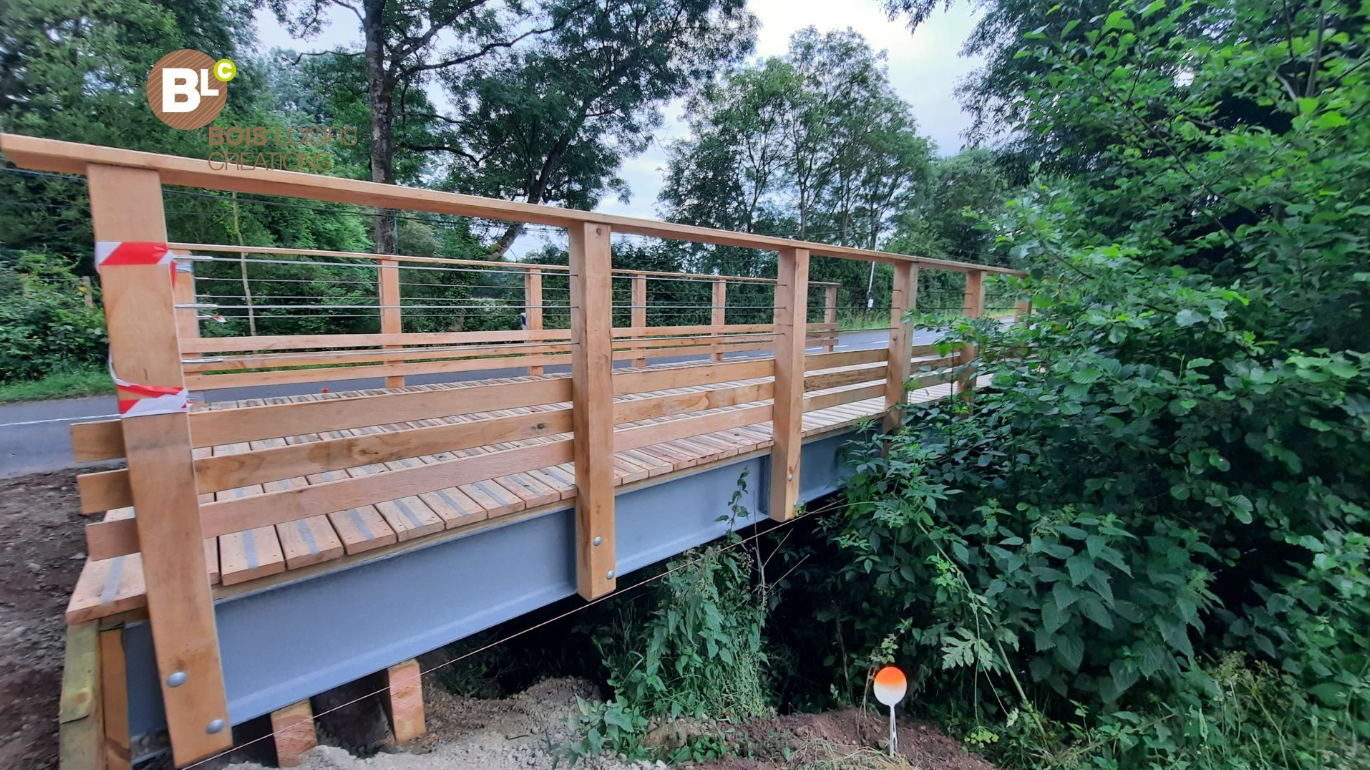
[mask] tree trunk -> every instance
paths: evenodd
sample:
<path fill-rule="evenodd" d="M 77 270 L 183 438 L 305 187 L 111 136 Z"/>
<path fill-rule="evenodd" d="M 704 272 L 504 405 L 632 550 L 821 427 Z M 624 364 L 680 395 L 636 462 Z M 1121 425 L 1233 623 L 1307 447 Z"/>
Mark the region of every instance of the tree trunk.
<path fill-rule="evenodd" d="M 585 110 L 583 110 L 571 129 L 561 135 L 544 161 L 537 175 L 528 186 L 526 201 L 531 204 L 541 204 L 549 179 L 582 126 L 585 118 Z M 502 259 L 524 229 L 524 223 L 511 223 L 496 243 L 492 253 L 492 259 Z"/>
<path fill-rule="evenodd" d="M 522 234 L 524 227 L 524 223 L 511 223 L 506 229 L 496 243 L 492 252 L 492 258 L 497 260 L 502 258 L 512 246 L 518 237 Z"/>
<path fill-rule="evenodd" d="M 365 0 L 363 26 L 367 75 L 367 95 L 370 112 L 370 161 L 372 181 L 390 184 L 395 183 L 393 131 L 394 111 L 393 99 L 395 83 L 386 66 L 384 40 L 384 13 L 387 0 Z M 374 228 L 375 252 L 391 254 L 396 252 L 396 211 L 382 208 L 378 213 Z"/>

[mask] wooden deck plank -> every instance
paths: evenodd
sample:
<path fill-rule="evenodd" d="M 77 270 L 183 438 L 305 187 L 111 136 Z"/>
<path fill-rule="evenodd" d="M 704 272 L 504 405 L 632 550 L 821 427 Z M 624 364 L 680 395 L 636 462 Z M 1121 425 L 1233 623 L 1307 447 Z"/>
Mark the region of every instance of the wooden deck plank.
<path fill-rule="evenodd" d="M 375 507 L 370 505 L 326 514 L 340 540 L 347 555 L 352 555 L 395 543 L 398 539 L 393 530 Z"/>
<path fill-rule="evenodd" d="M 326 516 L 315 516 L 305 519 L 276 525 L 276 529 L 288 570 L 320 563 L 342 556 L 346 552 L 342 541 Z"/>

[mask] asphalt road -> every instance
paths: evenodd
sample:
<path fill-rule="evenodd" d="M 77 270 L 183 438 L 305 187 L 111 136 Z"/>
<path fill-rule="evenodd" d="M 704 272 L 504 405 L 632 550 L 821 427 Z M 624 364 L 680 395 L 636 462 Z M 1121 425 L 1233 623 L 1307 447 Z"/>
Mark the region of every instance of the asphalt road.
<path fill-rule="evenodd" d="M 71 447 L 69 425 L 74 422 L 116 417 L 115 400 L 111 397 L 84 398 L 0 405 L 0 479 L 76 466 Z M 224 389 L 207 394 L 206 401 L 217 401 L 299 395 L 318 392 L 324 388 L 335 391 L 385 387 L 381 378 Z M 526 368 L 411 376 L 406 378 L 407 384 L 426 384 L 524 375 Z M 836 350 L 849 350 L 883 348 L 887 343 L 887 333 L 882 330 L 842 332 Z M 918 331 L 914 344 L 928 344 L 936 340 L 936 331 Z M 698 359 L 702 356 L 650 359 L 658 363 Z M 729 358 L 762 355 L 768 351 L 750 351 L 730 355 Z M 550 366 L 545 369 L 549 373 L 568 370 L 566 366 Z"/>

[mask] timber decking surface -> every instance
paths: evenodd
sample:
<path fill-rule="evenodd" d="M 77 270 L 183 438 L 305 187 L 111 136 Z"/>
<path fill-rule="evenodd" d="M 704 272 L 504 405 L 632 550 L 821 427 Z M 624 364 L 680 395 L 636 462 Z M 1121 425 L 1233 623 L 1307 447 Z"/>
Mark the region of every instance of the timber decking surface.
<path fill-rule="evenodd" d="M 497 517 L 568 500 L 576 495 L 573 463 L 566 463 L 327 514 L 204 540 L 210 582 L 230 586 L 466 526 Z M 614 459 L 615 487 L 771 447 L 771 421 L 767 421 L 617 452 Z M 132 554 L 99 561 L 87 561 L 73 591 L 66 615 L 69 625 L 146 607 L 141 554 Z M 247 497 L 289 488 L 564 439 L 571 434 L 560 434 L 320 473 L 201 495 L 201 502 Z M 195 449 L 196 457 L 225 455 L 263 448 L 565 408 L 561 403 L 373 426 Z M 218 402 L 198 408 L 213 409 L 430 390 L 449 390 L 562 377 L 566 375 L 542 375 L 273 398 Z M 803 413 L 803 437 L 807 438 L 842 430 L 884 411 L 884 398 L 877 397 Z M 769 377 L 616 396 L 616 402 L 768 382 Z M 765 401 L 617 424 L 616 428 L 642 426 L 757 406 Z M 909 392 L 910 401 L 928 401 L 950 394 L 951 385 L 937 385 Z M 855 389 L 871 383 L 863 382 L 805 394 L 811 396 Z M 106 521 L 134 516 L 131 507 L 108 511 Z M 814 370 L 827 373 L 860 367 Z M 689 364 L 669 364 L 646 368 L 655 369 Z"/>

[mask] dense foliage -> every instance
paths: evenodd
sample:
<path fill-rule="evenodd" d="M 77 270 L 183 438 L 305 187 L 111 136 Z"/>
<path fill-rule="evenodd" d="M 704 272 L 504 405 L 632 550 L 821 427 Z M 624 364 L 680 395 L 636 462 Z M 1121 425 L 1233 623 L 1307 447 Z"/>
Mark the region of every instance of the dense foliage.
<path fill-rule="evenodd" d="M 40 255 L 0 249 L 0 348 L 0 382 L 31 379 L 86 366 L 106 355 L 107 341 L 102 312 L 86 305 L 89 287 L 81 283 L 64 265 L 56 264 Z"/>
<path fill-rule="evenodd" d="M 980 370 L 995 380 L 971 400 L 952 399 L 909 411 L 902 429 L 865 449 L 846 513 L 829 533 L 846 553 L 839 617 L 866 650 L 885 650 L 913 667 L 921 701 L 956 713 L 969 739 L 992 745 L 1010 766 L 1254 768 L 1370 767 L 1361 743 L 1370 737 L 1370 491 L 1364 481 L 1370 466 L 1370 268 L 1363 217 L 1370 211 L 1370 131 L 1365 8 L 1330 2 L 1285 7 L 1243 0 L 1118 3 L 1095 16 L 1074 16 L 1058 5 L 1051 25 L 1023 33 L 1011 55 L 1042 73 L 1011 95 L 1021 134 L 1113 137 L 1054 148 L 1056 167 L 1089 168 L 1088 174 L 1045 176 L 1000 219 L 998 237 L 1027 268 L 1036 313 L 1030 325 L 964 324 L 947 337 L 981 344 Z"/>

